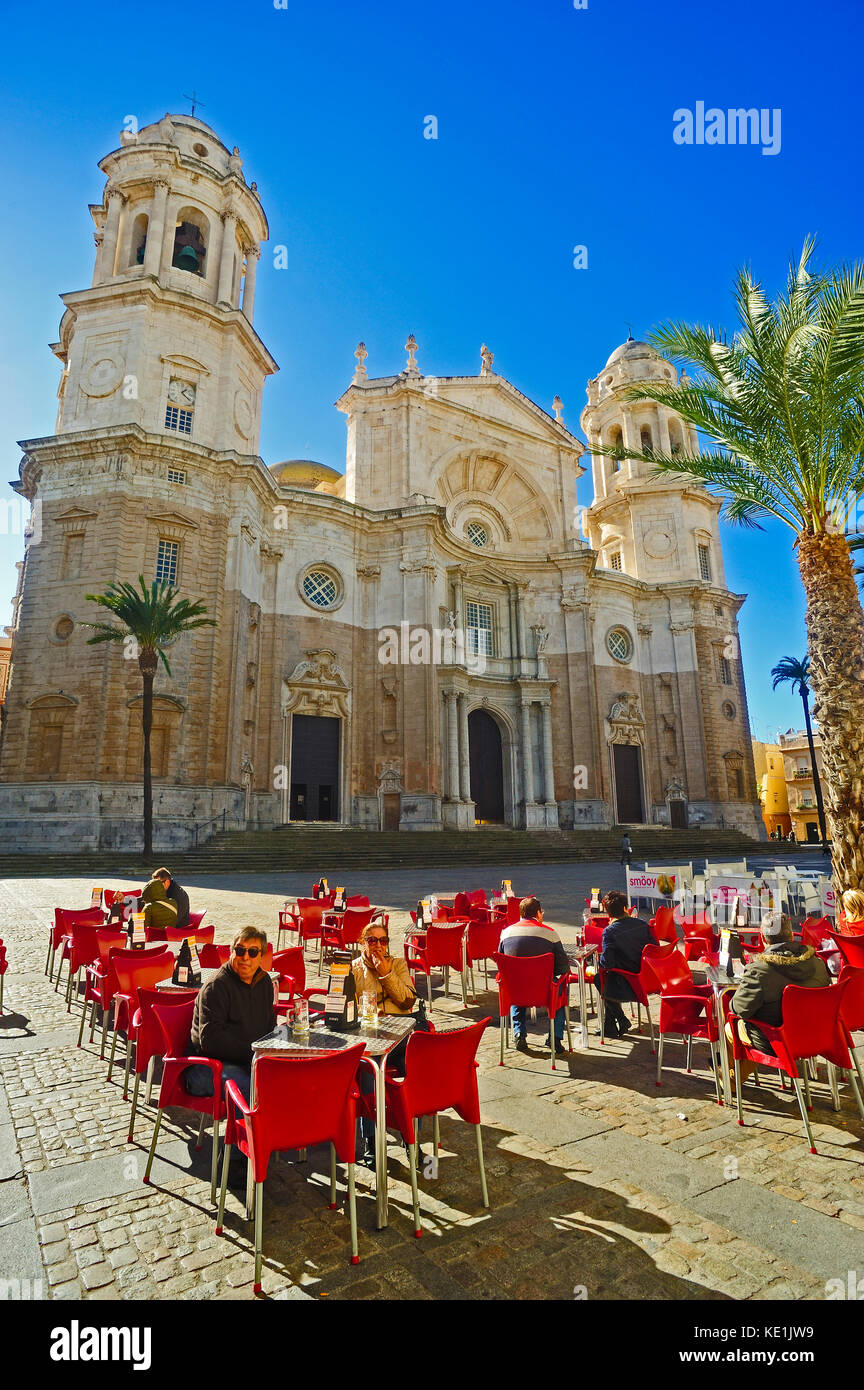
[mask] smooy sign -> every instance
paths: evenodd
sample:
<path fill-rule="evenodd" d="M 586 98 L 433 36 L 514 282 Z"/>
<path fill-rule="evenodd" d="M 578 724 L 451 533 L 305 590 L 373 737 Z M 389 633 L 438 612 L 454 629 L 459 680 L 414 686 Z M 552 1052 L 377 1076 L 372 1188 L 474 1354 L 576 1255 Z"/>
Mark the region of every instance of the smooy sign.
<path fill-rule="evenodd" d="M 831 916 L 836 918 L 837 911 L 836 896 L 834 888 L 830 881 L 824 881 L 823 884 L 821 898 L 821 908 L 823 916 Z"/>
<path fill-rule="evenodd" d="M 627 887 L 628 897 L 659 899 L 670 897 L 674 893 L 675 883 L 675 875 L 655 874 L 635 871 L 627 869 Z"/>

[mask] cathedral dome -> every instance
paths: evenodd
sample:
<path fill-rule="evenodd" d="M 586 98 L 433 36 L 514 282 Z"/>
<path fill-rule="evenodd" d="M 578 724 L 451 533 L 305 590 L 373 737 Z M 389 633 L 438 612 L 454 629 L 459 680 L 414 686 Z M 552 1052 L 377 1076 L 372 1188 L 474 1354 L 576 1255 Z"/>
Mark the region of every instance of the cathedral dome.
<path fill-rule="evenodd" d="M 308 459 L 291 459 L 270 465 L 269 470 L 277 483 L 281 485 L 329 492 L 333 491 L 333 486 L 342 480 L 343 475 L 328 465 Z"/>
<path fill-rule="evenodd" d="M 625 342 L 617 347 L 609 357 L 605 365 L 608 367 L 622 360 L 628 361 L 647 358 L 656 358 L 660 356 L 653 347 L 643 341 L 628 338 Z"/>

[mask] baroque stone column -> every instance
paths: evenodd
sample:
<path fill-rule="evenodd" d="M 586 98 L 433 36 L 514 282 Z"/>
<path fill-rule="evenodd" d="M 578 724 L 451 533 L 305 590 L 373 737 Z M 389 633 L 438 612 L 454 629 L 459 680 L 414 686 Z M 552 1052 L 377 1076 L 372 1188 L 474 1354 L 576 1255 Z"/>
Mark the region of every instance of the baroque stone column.
<path fill-rule="evenodd" d="M 448 793 L 451 801 L 459 801 L 459 779 L 460 775 L 459 758 L 457 697 L 454 691 L 445 691 L 444 696 L 447 718 L 448 752 Z"/>
<path fill-rule="evenodd" d="M 119 230 L 121 210 L 126 201 L 126 197 L 118 189 L 110 189 L 108 196 L 107 216 L 104 226 L 102 250 L 100 263 L 101 271 L 101 277 L 103 281 L 113 276 Z"/>
<path fill-rule="evenodd" d="M 551 709 L 551 702 L 542 702 L 542 715 L 543 757 L 545 794 L 546 804 L 555 802 Z"/>
<path fill-rule="evenodd" d="M 468 730 L 468 695 L 461 692 L 458 696 L 458 711 L 460 754 L 459 763 L 461 799 L 466 802 L 471 800 L 470 783 L 469 737 Z"/>
<path fill-rule="evenodd" d="M 168 180 L 157 179 L 154 186 L 155 190 L 151 212 L 148 222 L 143 268 L 146 275 L 158 277 L 162 259 L 168 193 L 169 189 Z"/>
<path fill-rule="evenodd" d="M 236 227 L 237 217 L 235 209 L 231 205 L 222 213 L 223 229 L 217 296 L 217 303 L 234 307 L 232 299 L 234 260 L 236 249 Z"/>
<path fill-rule="evenodd" d="M 256 246 L 245 247 L 246 265 L 242 309 L 250 324 L 253 322 L 255 292 L 258 263 L 260 256 L 260 249 Z"/>
<path fill-rule="evenodd" d="M 533 764 L 531 740 L 530 710 L 532 702 L 525 700 L 521 706 L 522 738 L 522 761 L 524 801 L 526 806 L 534 803 L 534 791 Z"/>

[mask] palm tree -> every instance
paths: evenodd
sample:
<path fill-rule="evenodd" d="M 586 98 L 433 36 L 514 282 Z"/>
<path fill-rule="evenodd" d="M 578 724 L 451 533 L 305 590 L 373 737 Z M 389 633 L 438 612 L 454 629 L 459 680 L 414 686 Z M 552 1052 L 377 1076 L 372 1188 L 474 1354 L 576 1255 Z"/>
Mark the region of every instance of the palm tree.
<path fill-rule="evenodd" d="M 864 265 L 842 266 L 826 272 L 810 268 L 815 243 L 808 238 L 798 261 L 790 265 L 785 290 L 771 303 L 748 269 L 738 271 L 735 296 L 740 323 L 733 336 L 707 326 L 670 322 L 650 335 L 655 348 L 695 369 L 695 378 L 669 383 L 654 381 L 629 388 L 627 399 L 653 401 L 676 412 L 710 441 L 710 452 L 667 454 L 591 444 L 595 452 L 650 462 L 657 474 L 671 473 L 693 479 L 724 499 L 729 521 L 755 527 L 765 515 L 779 519 L 792 530 L 805 597 L 811 684 L 819 714 L 833 870 L 838 887 L 864 887 L 864 619 L 844 527 L 844 515 L 864 492 Z"/>
<path fill-rule="evenodd" d="M 820 778 L 813 740 L 809 702 L 810 656 L 805 654 L 803 660 L 791 657 L 783 657 L 771 672 L 773 679 L 772 689 L 776 689 L 781 683 L 791 683 L 793 692 L 797 691 L 802 701 L 811 766 L 813 777 L 821 841 L 824 847 L 827 842 L 825 818 Z"/>
<path fill-rule="evenodd" d="M 87 643 L 122 642 L 126 649 L 123 655 L 137 659 L 143 682 L 142 718 L 143 748 L 144 858 L 152 857 L 152 781 L 150 740 L 152 728 L 154 681 L 160 658 L 169 677 L 171 672 L 164 648 L 180 634 L 207 625 L 216 625 L 215 620 L 204 616 L 206 610 L 200 601 L 175 600 L 177 592 L 167 580 L 155 581 L 147 589 L 143 576 L 139 575 L 140 593 L 132 583 L 110 584 L 103 595 L 86 594 L 86 598 L 109 610 L 122 626 L 100 622 L 83 624 L 96 632 Z"/>

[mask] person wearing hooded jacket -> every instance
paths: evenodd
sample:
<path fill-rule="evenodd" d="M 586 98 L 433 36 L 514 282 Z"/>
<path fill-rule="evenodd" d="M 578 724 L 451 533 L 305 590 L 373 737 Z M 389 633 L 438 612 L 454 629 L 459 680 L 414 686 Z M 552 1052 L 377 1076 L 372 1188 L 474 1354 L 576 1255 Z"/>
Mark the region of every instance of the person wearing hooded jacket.
<path fill-rule="evenodd" d="M 826 965 L 817 955 L 813 947 L 794 939 L 789 918 L 778 912 L 764 918 L 759 929 L 766 946 L 763 952 L 748 963 L 731 1000 L 731 1009 L 737 1016 L 736 1024 L 740 1041 L 771 1055 L 773 1049 L 765 1035 L 757 1026 L 760 1021 L 772 1026 L 782 1025 L 782 995 L 788 984 L 816 988 L 828 986 L 831 982 Z M 753 1063 L 740 1063 L 742 1080 L 754 1070 Z M 731 1042 L 731 1024 L 727 1021 L 726 1032 Z"/>

